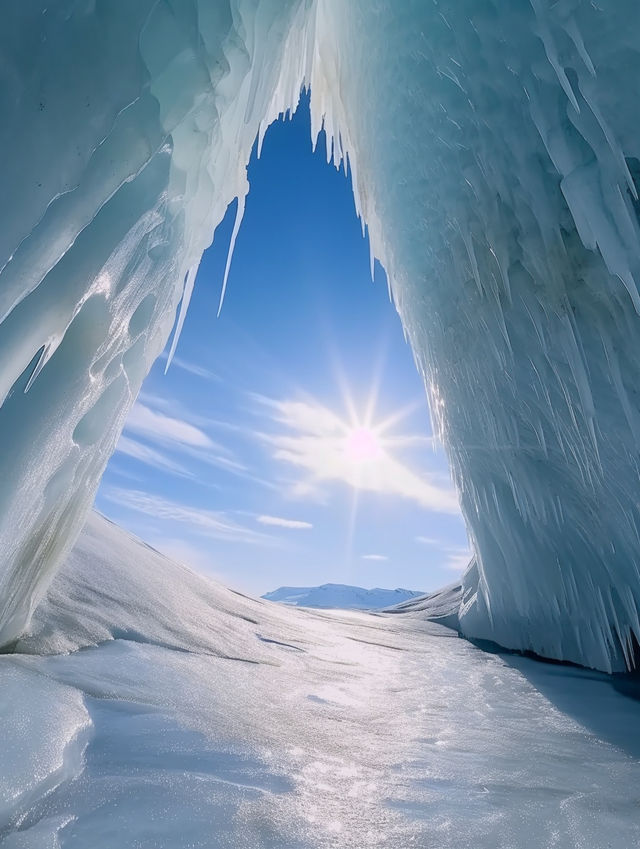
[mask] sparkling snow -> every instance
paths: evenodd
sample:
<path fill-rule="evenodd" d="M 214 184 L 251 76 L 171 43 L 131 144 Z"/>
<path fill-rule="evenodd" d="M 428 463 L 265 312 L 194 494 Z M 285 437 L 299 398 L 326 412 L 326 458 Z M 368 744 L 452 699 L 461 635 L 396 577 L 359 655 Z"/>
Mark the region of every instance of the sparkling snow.
<path fill-rule="evenodd" d="M 640 703 L 616 692 L 606 675 L 481 652 L 452 631 L 424 621 L 422 613 L 400 615 L 312 612 L 245 598 L 172 563 L 95 514 L 33 621 L 33 633 L 18 644 L 18 654 L 1 656 L 0 841 L 3 849 L 224 849 L 307 849 L 362 849 L 436 846 L 451 849 L 569 849 L 605 846 L 626 849 L 640 842 L 640 746 L 637 733 Z"/>

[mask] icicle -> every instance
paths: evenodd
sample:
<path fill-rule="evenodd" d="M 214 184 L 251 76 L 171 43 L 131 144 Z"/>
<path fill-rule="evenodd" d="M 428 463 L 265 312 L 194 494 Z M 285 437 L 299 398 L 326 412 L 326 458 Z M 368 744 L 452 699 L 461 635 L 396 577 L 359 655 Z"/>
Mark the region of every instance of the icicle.
<path fill-rule="evenodd" d="M 538 16 L 540 27 L 540 35 L 542 39 L 547 57 L 556 74 L 558 80 L 560 84 L 576 113 L 580 114 L 580 108 L 576 97 L 570 82 L 558 56 L 557 48 L 551 32 L 546 20 L 542 20 L 546 16 L 541 4 L 540 0 L 531 0 L 531 3 Z"/>
<path fill-rule="evenodd" d="M 629 269 L 627 272 L 616 274 L 625 287 L 630 297 L 637 315 L 640 315 L 640 295 L 632 273 Z"/>
<path fill-rule="evenodd" d="M 369 239 L 369 259 L 370 269 L 371 281 L 374 282 L 374 268 L 375 258 L 373 245 L 371 239 Z M 388 295 L 391 295 L 390 290 Z"/>
<path fill-rule="evenodd" d="M 595 68 L 587 51 L 581 34 L 577 26 L 575 19 L 571 16 L 565 23 L 564 27 L 567 33 L 573 42 L 589 73 L 594 77 L 596 76 Z"/>
<path fill-rule="evenodd" d="M 236 216 L 230 242 L 225 269 L 220 299 L 217 315 L 219 318 L 221 311 L 226 290 L 229 272 L 236 240 L 244 214 L 246 197 L 246 193 L 238 195 Z"/>
<path fill-rule="evenodd" d="M 49 341 L 42 349 L 40 355 L 31 375 L 25 387 L 24 392 L 27 393 L 34 382 L 58 346 Z"/>
<path fill-rule="evenodd" d="M 459 231 L 465 245 L 471 266 L 473 276 L 477 286 L 479 294 L 482 296 L 484 294 L 475 252 L 473 245 L 473 236 L 461 227 Z"/>
<path fill-rule="evenodd" d="M 260 159 L 264 140 L 267 130 L 267 126 L 265 122 L 261 122 L 259 130 L 257 149 L 257 159 Z"/>
<path fill-rule="evenodd" d="M 639 199 L 637 189 L 631 175 L 625 158 L 620 143 L 617 142 L 608 122 L 605 119 L 597 103 L 589 94 L 589 92 L 583 92 L 583 96 L 600 127 L 615 161 L 617 162 L 621 170 L 630 192 L 635 201 Z"/>
<path fill-rule="evenodd" d="M 199 263 L 195 263 L 187 272 L 185 276 L 183 291 L 178 319 L 172 340 L 164 372 L 166 374 L 172 362 L 183 327 L 192 294 Z"/>

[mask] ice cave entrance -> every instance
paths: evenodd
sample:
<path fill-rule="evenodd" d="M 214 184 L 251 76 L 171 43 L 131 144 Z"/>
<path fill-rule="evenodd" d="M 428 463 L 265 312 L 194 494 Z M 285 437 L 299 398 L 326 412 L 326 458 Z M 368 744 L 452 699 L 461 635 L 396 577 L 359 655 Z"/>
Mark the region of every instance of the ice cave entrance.
<path fill-rule="evenodd" d="M 383 268 L 370 266 L 369 244 L 355 213 L 350 177 L 326 164 L 324 132 L 312 153 L 308 96 L 303 94 L 298 111 L 269 127 L 259 160 L 255 146 L 248 169 L 250 190 L 234 254 L 222 313 L 216 316 L 236 211 L 233 203 L 203 258 L 176 354 L 166 376 L 167 352 L 155 363 L 105 473 L 96 500 L 98 509 L 160 550 L 246 592 L 261 594 L 282 585 L 318 585 L 326 582 L 430 590 L 451 582 L 468 563 L 468 543 L 443 452 L 433 438 L 425 391 L 390 298 Z"/>

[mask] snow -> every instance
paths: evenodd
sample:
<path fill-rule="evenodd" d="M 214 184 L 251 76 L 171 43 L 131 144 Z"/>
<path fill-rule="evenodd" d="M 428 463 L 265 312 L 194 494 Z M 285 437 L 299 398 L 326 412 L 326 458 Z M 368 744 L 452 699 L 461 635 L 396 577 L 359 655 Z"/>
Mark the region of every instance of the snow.
<path fill-rule="evenodd" d="M 1 655 L 0 842 L 4 849 L 227 849 L 309 849 L 438 846 L 447 849 L 631 847 L 640 840 L 637 804 L 640 702 L 621 695 L 606 675 L 483 652 L 445 628 L 426 622 L 422 612 L 394 615 L 305 610 L 248 598 L 213 583 L 172 562 L 95 514 L 32 620 L 32 632 L 18 643 L 16 654 Z"/>
<path fill-rule="evenodd" d="M 640 67 L 636 0 L 509 3 L 492 0 L 409 1 L 367 0 L 191 0 L 97 3 L 86 0 L 11 4 L 4 14 L 0 143 L 6 220 L 0 238 L 0 564 L 0 645 L 18 637 L 77 533 L 142 379 L 166 342 L 179 302 L 181 327 L 199 260 L 229 202 L 238 197 L 238 225 L 248 187 L 245 167 L 252 145 L 279 113 L 296 105 L 301 84 L 311 84 L 314 135 L 325 122 L 328 158 L 338 165 L 348 157 L 356 204 L 376 255 L 386 268 L 393 297 L 427 386 L 436 429 L 446 445 L 476 557 L 465 581 L 458 621 L 464 634 L 613 672 L 631 665 L 640 630 L 639 367 L 640 149 L 636 128 Z"/>
<path fill-rule="evenodd" d="M 458 631 L 460 630 L 459 610 L 461 606 L 463 594 L 463 588 L 461 583 L 453 583 L 436 592 L 414 597 L 386 609 L 386 612 L 402 614 L 407 613 L 420 613 L 424 618 Z"/>
<path fill-rule="evenodd" d="M 421 593 L 400 588 L 392 589 L 375 588 L 371 589 L 347 585 L 329 583 L 316 587 L 281 587 L 262 596 L 266 600 L 304 607 L 331 609 L 357 609 L 368 610 L 379 609 L 392 606 L 420 596 Z"/>

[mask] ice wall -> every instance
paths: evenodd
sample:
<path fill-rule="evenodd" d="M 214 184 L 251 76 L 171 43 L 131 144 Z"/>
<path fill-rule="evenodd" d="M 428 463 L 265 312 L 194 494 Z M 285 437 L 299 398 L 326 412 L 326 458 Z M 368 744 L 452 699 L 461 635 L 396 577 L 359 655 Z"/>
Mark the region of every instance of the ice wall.
<path fill-rule="evenodd" d="M 348 0 L 36 0 L 4 9 L 0 35 L 2 195 L 6 210 L 0 240 L 0 546 L 0 644 L 16 637 L 77 528 L 141 380 L 167 337 L 182 291 L 185 305 L 201 253 L 230 200 L 247 192 L 245 167 L 253 140 L 280 110 L 295 104 L 301 83 L 311 81 L 314 127 L 324 119 L 337 159 L 349 152 L 357 206 L 369 226 L 372 248 L 387 268 L 396 302 L 431 396 L 433 413 L 448 450 L 477 557 L 466 577 L 460 619 L 464 633 L 610 670 L 630 663 L 640 599 L 639 557 L 640 317 L 639 145 L 635 132 L 640 82 L 640 16 L 633 0 Z"/>
<path fill-rule="evenodd" d="M 464 633 L 609 670 L 623 668 L 640 633 L 639 443 L 640 431 L 640 236 L 637 185 L 640 180 L 640 142 L 637 131 L 640 84 L 640 14 L 635 0 L 593 3 L 580 0 L 405 0 L 401 3 L 333 0 L 330 44 L 338 74 L 315 93 L 331 102 L 339 94 L 333 113 L 355 154 L 360 205 L 370 229 L 374 250 L 388 269 L 397 305 L 430 393 L 432 410 L 447 447 L 477 556 L 465 580 L 465 598 L 459 615 Z"/>
<path fill-rule="evenodd" d="M 185 305 L 198 262 L 230 200 L 247 194 L 246 165 L 257 131 L 297 98 L 305 70 L 310 15 L 307 0 L 53 0 L 4 4 L 0 32 L 0 140 L 2 219 L 0 240 L 0 646 L 20 634 L 53 571 L 75 538 L 130 406 L 149 367 L 165 345 L 183 289 Z"/>

